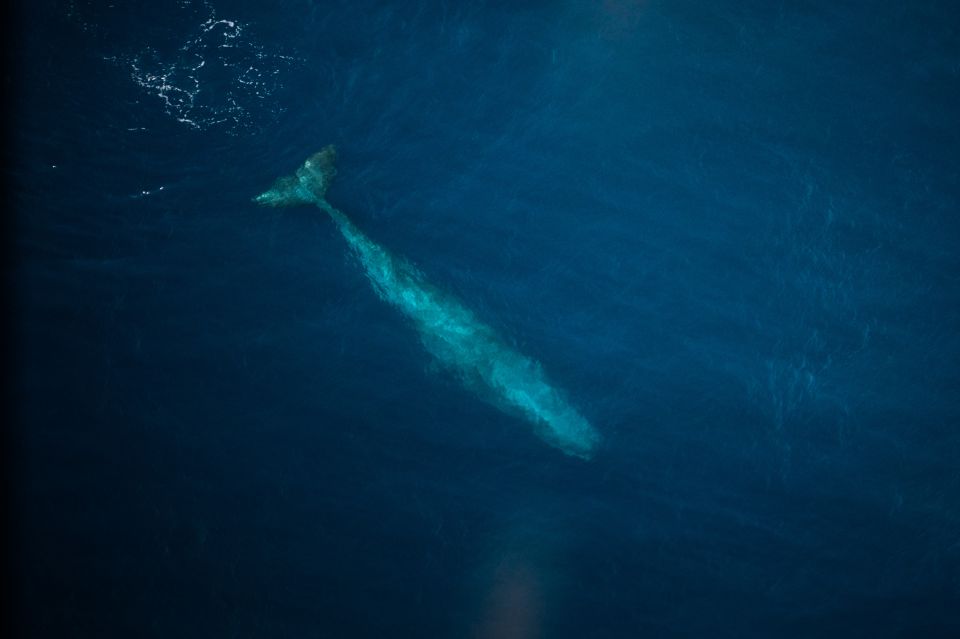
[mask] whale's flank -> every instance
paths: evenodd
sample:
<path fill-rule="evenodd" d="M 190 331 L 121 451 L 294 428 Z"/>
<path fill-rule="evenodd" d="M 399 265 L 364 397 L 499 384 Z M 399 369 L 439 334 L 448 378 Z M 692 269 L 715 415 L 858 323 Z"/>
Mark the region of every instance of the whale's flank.
<path fill-rule="evenodd" d="M 590 423 L 565 399 L 562 392 L 548 381 L 539 362 L 515 350 L 455 298 L 429 283 L 421 271 L 404 259 L 393 255 L 370 239 L 343 213 L 326 201 L 326 192 L 335 175 L 336 150 L 330 145 L 308 158 L 294 175 L 278 179 L 272 187 L 254 199 L 259 205 L 284 206 L 312 203 L 327 212 L 359 259 L 378 296 L 398 309 L 413 322 L 427 350 L 443 365 L 457 375 L 466 386 L 504 410 L 521 415 L 534 426 L 535 431 L 543 440 L 570 455 L 589 460 L 600 441 L 600 436 Z"/>

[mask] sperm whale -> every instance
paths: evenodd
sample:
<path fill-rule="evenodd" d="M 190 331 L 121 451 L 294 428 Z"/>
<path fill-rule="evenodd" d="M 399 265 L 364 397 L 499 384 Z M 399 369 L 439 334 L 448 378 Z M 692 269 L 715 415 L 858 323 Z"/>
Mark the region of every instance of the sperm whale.
<path fill-rule="evenodd" d="M 253 198 L 255 203 L 274 207 L 314 204 L 329 215 L 350 247 L 354 251 L 378 297 L 396 308 L 413 323 L 425 347 L 442 365 L 456 374 L 466 387 L 507 413 L 521 416 L 532 425 L 535 433 L 544 441 L 568 455 L 586 459 L 591 458 L 600 442 L 600 435 L 584 416 L 566 400 L 563 392 L 551 383 L 536 360 L 517 351 L 459 301 L 427 281 L 423 273 L 410 262 L 392 254 L 369 238 L 342 212 L 327 202 L 326 193 L 336 173 L 336 148 L 329 145 L 307 159 L 294 174 L 279 178 L 270 189 Z"/>

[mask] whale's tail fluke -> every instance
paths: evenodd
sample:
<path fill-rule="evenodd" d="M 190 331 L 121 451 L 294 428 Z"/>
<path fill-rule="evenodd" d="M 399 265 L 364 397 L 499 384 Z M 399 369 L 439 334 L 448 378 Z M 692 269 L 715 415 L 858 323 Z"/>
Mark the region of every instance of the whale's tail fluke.
<path fill-rule="evenodd" d="M 308 158 L 300 168 L 292 175 L 279 178 L 270 189 L 252 199 L 260 205 L 279 207 L 284 206 L 291 206 L 309 203 L 319 203 L 325 201 L 325 194 L 336 173 L 336 150 L 333 144 L 327 146 Z"/>

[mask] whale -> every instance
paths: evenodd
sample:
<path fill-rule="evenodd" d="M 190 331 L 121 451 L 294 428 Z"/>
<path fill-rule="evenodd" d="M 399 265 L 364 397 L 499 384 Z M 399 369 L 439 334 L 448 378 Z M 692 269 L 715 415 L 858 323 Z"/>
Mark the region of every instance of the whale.
<path fill-rule="evenodd" d="M 591 423 L 570 403 L 564 392 L 552 383 L 537 360 L 520 352 L 455 297 L 429 282 L 422 271 L 405 258 L 393 254 L 363 233 L 346 214 L 328 203 L 327 192 L 336 174 L 336 147 L 328 145 L 308 158 L 294 173 L 277 179 L 271 187 L 252 199 L 259 205 L 275 207 L 314 205 L 327 214 L 357 258 L 377 296 L 396 309 L 411 322 L 427 351 L 445 369 L 452 372 L 467 389 L 509 415 L 525 420 L 540 439 L 567 455 L 585 460 L 592 458 L 601 442 L 601 436 Z"/>

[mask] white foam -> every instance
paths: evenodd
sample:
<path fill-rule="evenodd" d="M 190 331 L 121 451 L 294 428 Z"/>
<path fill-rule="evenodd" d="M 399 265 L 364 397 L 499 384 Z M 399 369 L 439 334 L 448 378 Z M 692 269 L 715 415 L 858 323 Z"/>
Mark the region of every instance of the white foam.
<path fill-rule="evenodd" d="M 164 112 L 176 121 L 196 130 L 203 130 L 218 127 L 233 135 L 259 129 L 275 121 L 285 108 L 272 96 L 282 87 L 281 80 L 285 73 L 304 60 L 274 50 L 261 43 L 241 21 L 217 17 L 211 4 L 204 2 L 200 5 L 206 15 L 195 31 L 189 34 L 173 53 L 164 53 L 149 45 L 135 55 L 115 56 L 105 58 L 127 67 L 133 82 L 158 100 Z M 180 2 L 180 7 L 197 6 L 187 2 Z"/>

